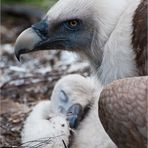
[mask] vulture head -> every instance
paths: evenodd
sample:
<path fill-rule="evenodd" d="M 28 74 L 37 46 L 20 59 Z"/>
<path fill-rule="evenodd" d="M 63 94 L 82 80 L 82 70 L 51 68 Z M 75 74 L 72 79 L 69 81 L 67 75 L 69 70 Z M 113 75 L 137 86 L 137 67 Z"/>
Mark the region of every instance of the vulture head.
<path fill-rule="evenodd" d="M 140 46 L 139 47 L 139 35 L 136 31 L 133 39 L 132 33 L 137 27 L 142 26 L 145 28 L 144 25 L 139 23 L 135 28 L 133 27 L 134 19 L 134 14 L 136 10 L 140 3 L 140 0 L 113 0 L 115 1 L 106 0 L 59 0 L 47 13 L 43 19 L 39 22 L 33 25 L 22 33 L 18 38 L 15 45 L 15 53 L 17 58 L 19 59 L 21 54 L 23 54 L 40 50 L 48 50 L 55 49 L 73 51 L 77 52 L 81 56 L 85 58 L 83 59 L 88 59 L 93 68 L 96 72 L 102 83 L 102 84 L 106 84 L 120 78 L 137 75 L 138 73 L 137 65 L 140 63 L 146 65 L 139 59 L 144 59 L 136 55 L 137 54 L 143 53 L 143 47 L 145 44 Z M 132 40 L 138 46 L 134 47 L 132 44 Z M 145 32 L 143 28 L 141 32 Z M 138 21 L 143 23 L 143 18 L 142 21 Z M 138 57 L 136 60 L 136 56 Z"/>
<path fill-rule="evenodd" d="M 71 128 L 77 128 L 78 124 L 83 120 L 91 108 L 91 106 L 94 102 L 95 101 L 95 97 L 93 94 L 95 91 L 94 86 L 90 84 L 89 80 L 88 80 L 81 76 L 76 74 L 74 75 L 69 75 L 61 79 L 56 85 L 53 91 L 51 98 L 51 104 L 50 109 L 53 113 L 66 116 Z"/>
<path fill-rule="evenodd" d="M 45 16 L 40 22 L 33 25 L 28 29 L 23 32 L 18 38 L 16 42 L 15 49 L 15 53 L 18 59 L 20 55 L 26 53 L 41 50 L 47 50 L 56 49 L 63 50 L 74 51 L 83 56 L 88 58 L 93 59 L 92 63 L 100 63 L 101 59 L 102 52 L 99 48 L 98 46 L 100 46 L 98 40 L 98 25 L 96 16 L 99 15 L 95 13 L 97 13 L 96 0 L 91 1 L 87 0 L 74 0 L 76 1 L 70 0 L 61 0 L 57 2 L 57 4 L 50 9 Z"/>

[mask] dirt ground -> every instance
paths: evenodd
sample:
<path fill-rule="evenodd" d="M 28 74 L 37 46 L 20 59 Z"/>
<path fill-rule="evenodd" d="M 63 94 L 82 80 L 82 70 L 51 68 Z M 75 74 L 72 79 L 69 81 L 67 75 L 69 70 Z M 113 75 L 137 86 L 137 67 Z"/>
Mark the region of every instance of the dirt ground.
<path fill-rule="evenodd" d="M 56 81 L 59 80 L 62 76 L 67 75 L 73 73 L 77 73 L 81 74 L 85 76 L 89 76 L 90 72 L 90 67 L 89 69 L 88 63 L 84 63 L 71 53 L 65 52 L 54 51 L 50 51 L 39 52 L 31 54 L 25 55 L 21 58 L 21 62 L 17 61 L 14 54 L 14 43 L 16 38 L 20 32 L 30 25 L 32 21 L 28 23 L 27 19 L 22 19 L 22 17 L 6 16 L 4 15 L 2 18 L 1 29 L 0 33 L 1 37 L 1 42 L 0 53 L 1 59 L 0 64 L 1 72 L 0 70 L 1 76 L 0 82 L 1 92 L 0 115 L 0 147 L 21 147 L 21 137 L 20 135 L 23 124 L 24 121 L 34 105 L 38 103 L 39 101 L 49 99 Z"/>

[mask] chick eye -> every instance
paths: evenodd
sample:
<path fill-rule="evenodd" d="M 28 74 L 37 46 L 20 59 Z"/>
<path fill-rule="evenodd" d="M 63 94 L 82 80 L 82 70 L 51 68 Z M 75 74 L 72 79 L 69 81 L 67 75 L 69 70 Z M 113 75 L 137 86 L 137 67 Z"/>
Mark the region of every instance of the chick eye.
<path fill-rule="evenodd" d="M 66 27 L 71 30 L 75 30 L 79 29 L 80 23 L 81 22 L 77 19 L 73 20 L 70 20 L 65 23 Z"/>
<path fill-rule="evenodd" d="M 66 103 L 67 101 L 68 103 L 68 97 L 66 93 L 64 92 L 66 91 L 61 90 L 60 95 L 61 96 L 59 96 L 61 101 Z"/>

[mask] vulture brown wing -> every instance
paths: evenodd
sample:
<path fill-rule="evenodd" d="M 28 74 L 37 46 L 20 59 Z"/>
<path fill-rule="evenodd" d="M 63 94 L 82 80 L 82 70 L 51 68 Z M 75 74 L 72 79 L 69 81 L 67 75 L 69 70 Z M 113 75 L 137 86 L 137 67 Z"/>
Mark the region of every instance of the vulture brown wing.
<path fill-rule="evenodd" d="M 132 41 L 134 49 L 135 49 L 137 65 L 139 70 L 139 74 L 142 75 L 148 75 L 148 71 L 147 68 L 148 62 L 147 58 L 148 56 L 147 39 L 147 10 L 148 0 L 142 0 L 141 4 L 140 4 L 135 13 L 133 21 L 133 37 Z"/>
<path fill-rule="evenodd" d="M 105 87 L 102 92 L 100 97 L 99 104 L 99 116 L 103 126 L 108 134 L 111 138 L 117 145 L 120 148 L 146 148 L 147 141 L 148 139 L 147 134 L 148 118 L 147 114 L 148 104 L 148 78 L 147 76 L 145 77 L 138 77 L 125 79 L 116 81 Z"/>

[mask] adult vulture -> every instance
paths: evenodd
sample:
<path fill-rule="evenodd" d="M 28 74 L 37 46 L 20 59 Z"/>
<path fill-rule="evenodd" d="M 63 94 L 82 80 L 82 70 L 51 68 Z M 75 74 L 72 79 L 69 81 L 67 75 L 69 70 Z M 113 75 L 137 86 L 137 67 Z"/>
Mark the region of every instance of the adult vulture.
<path fill-rule="evenodd" d="M 131 77 L 132 81 L 136 81 L 135 83 L 131 82 L 130 92 L 134 92 L 133 96 L 137 96 L 141 93 L 141 89 L 146 90 L 148 86 L 147 81 L 147 77 L 138 79 L 134 76 L 147 76 L 147 5 L 148 1 L 146 0 L 104 0 L 60 0 L 50 9 L 41 22 L 33 25 L 19 36 L 16 42 L 15 49 L 15 54 L 19 60 L 20 55 L 26 53 L 41 50 L 45 50 L 56 49 L 74 51 L 89 61 L 92 67 L 103 85 L 107 85 L 115 80 Z M 132 95 L 126 95 L 126 98 L 119 94 L 118 99 L 113 99 L 119 92 L 115 88 L 119 86 L 128 87 L 126 84 L 130 85 L 130 83 L 123 83 L 130 80 L 126 79 L 124 81 L 120 81 L 110 85 L 109 88 L 114 90 L 111 96 L 105 88 L 99 103 L 100 108 L 99 112 L 102 123 L 114 124 L 114 126 L 119 127 L 119 123 L 114 120 L 109 121 L 105 119 L 112 118 L 112 114 L 108 114 L 107 118 L 104 115 L 104 111 L 114 112 L 114 106 L 111 104 L 116 104 L 120 110 L 120 115 L 124 114 L 124 115 L 120 123 L 120 128 L 114 128 L 110 130 L 104 125 L 105 129 L 116 144 L 120 147 L 135 147 L 135 141 L 139 143 L 137 147 L 146 147 L 147 133 L 146 127 L 147 123 L 147 118 L 146 114 L 147 106 L 143 105 L 142 112 L 145 123 L 143 127 L 143 132 L 139 134 L 138 123 L 135 121 L 140 112 L 139 107 L 139 103 L 135 104 L 136 111 L 130 110 L 131 114 L 133 114 L 135 120 L 130 124 L 131 120 L 128 120 L 129 124 L 124 125 L 124 117 L 129 116 L 122 111 L 126 108 L 124 103 L 119 107 L 117 102 L 129 100 Z M 130 106 L 134 106 L 135 102 L 140 102 L 143 104 L 147 104 L 147 91 L 142 91 L 141 97 L 135 97 L 134 101 L 130 101 Z M 119 131 L 126 132 L 130 130 L 124 137 Z M 134 85 L 139 85 L 139 89 L 134 89 Z M 121 89 L 122 94 L 126 93 L 125 89 Z M 143 118 L 138 118 L 139 122 L 143 122 Z M 143 86 L 143 79 L 145 84 Z M 122 140 L 115 140 L 120 139 Z"/>

